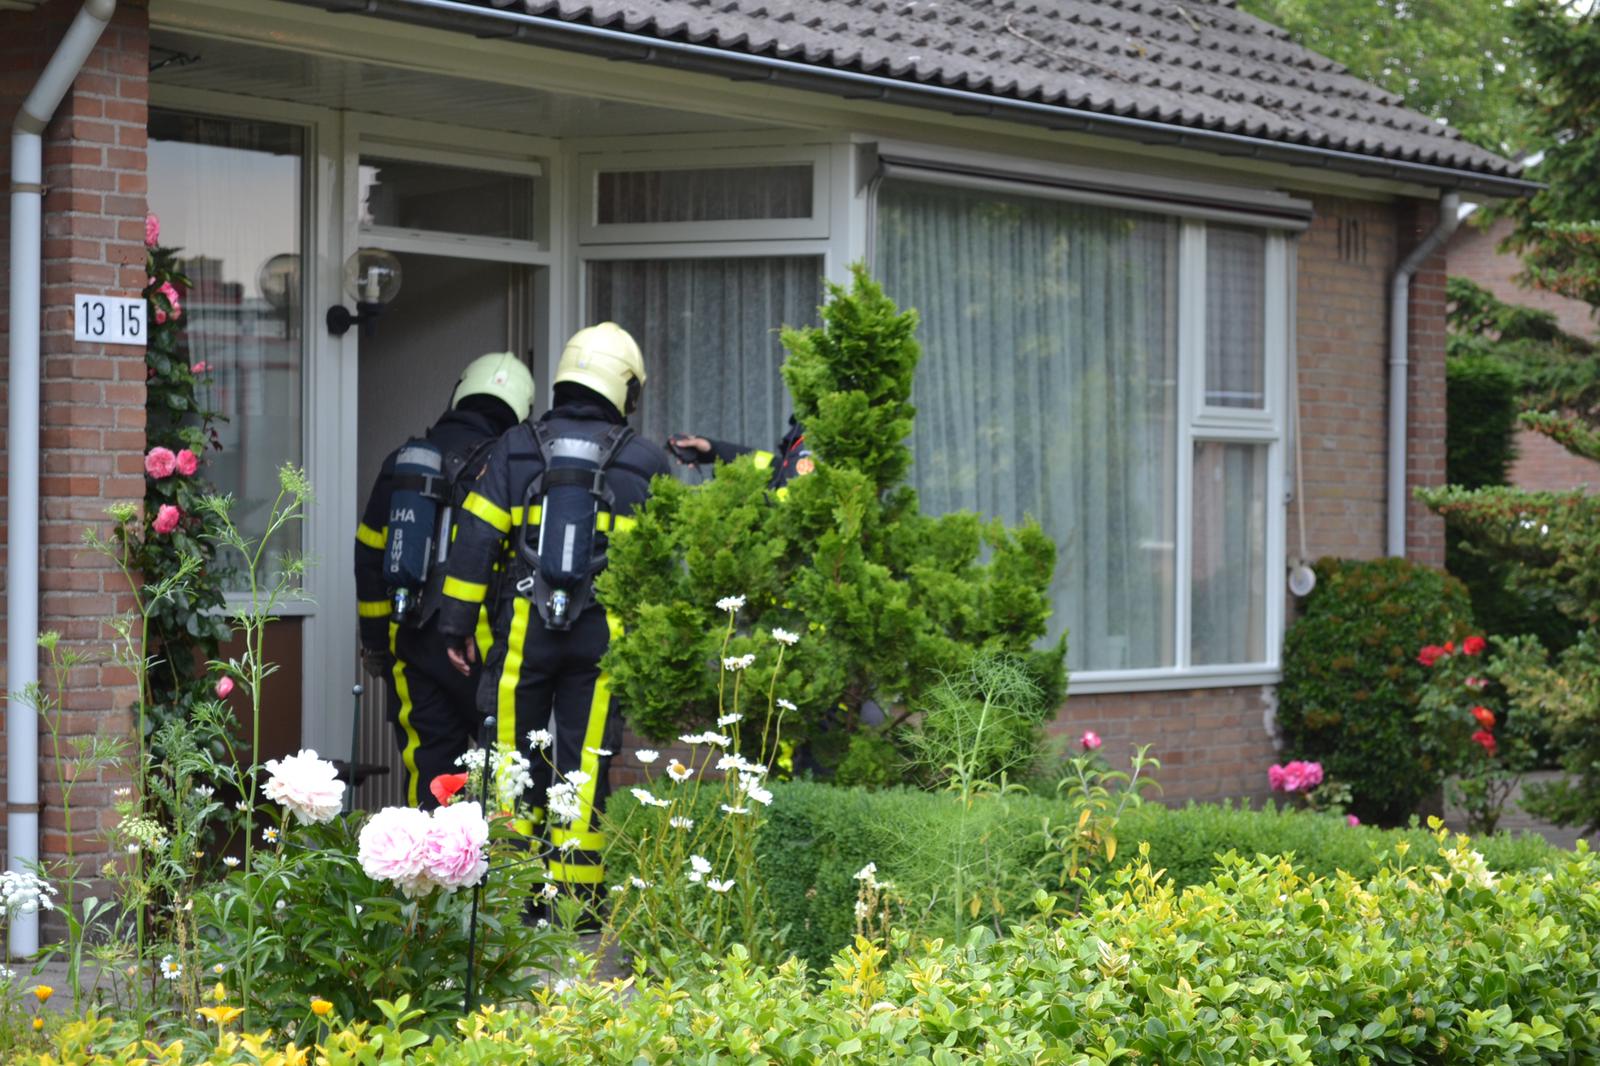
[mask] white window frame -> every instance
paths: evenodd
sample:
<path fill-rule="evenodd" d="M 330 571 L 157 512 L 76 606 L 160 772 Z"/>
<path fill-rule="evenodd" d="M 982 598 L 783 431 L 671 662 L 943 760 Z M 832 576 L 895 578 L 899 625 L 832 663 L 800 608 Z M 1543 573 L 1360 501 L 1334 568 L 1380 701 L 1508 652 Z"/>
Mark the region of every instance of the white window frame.
<path fill-rule="evenodd" d="M 1292 291 L 1297 223 L 1251 212 L 1252 190 L 1234 190 L 1240 205 L 1237 215 L 1224 210 L 1175 208 L 1170 202 L 1138 198 L 1139 183 L 1129 182 L 1130 193 L 1113 202 L 1101 191 L 1077 191 L 1068 183 L 1040 184 L 1046 169 L 1035 166 L 1016 171 L 1016 161 L 984 155 L 985 172 L 904 168 L 892 176 L 1014 195 L 1092 203 L 1174 217 L 1180 226 L 1178 261 L 1178 394 L 1175 489 L 1174 611 L 1174 663 L 1168 667 L 1072 671 L 1069 691 L 1090 694 L 1276 684 L 1281 678 L 1281 656 L 1285 609 L 1286 498 L 1282 492 L 1288 437 L 1287 373 L 1293 350 Z M 1200 441 L 1267 445 L 1265 654 L 1260 662 L 1196 665 L 1192 661 L 1192 575 L 1194 532 L 1194 448 Z M 1204 404 L 1206 345 L 1206 233 L 1208 223 L 1255 228 L 1266 237 L 1263 408 L 1219 408 Z M 922 154 L 968 162 L 981 157 L 968 153 L 921 149 Z M 997 176 L 993 170 L 1009 163 L 1014 173 Z M 1115 182 L 1102 173 L 1098 183 Z"/>
<path fill-rule="evenodd" d="M 829 165 L 829 145 L 808 144 L 720 149 L 585 153 L 578 156 L 575 185 L 582 198 L 576 237 L 580 245 L 616 244 L 741 242 L 828 238 L 830 232 L 832 171 Z M 704 170 L 804 164 L 811 168 L 812 188 L 811 215 L 805 218 L 716 220 L 712 221 L 644 223 L 598 223 L 598 184 L 601 173 L 676 170 Z"/>

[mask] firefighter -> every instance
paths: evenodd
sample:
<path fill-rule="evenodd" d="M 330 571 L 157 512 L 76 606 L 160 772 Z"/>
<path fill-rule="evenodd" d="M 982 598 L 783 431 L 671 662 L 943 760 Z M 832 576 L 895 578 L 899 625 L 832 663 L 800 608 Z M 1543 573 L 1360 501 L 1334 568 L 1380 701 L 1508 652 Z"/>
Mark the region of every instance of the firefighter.
<path fill-rule="evenodd" d="M 744 454 L 752 454 L 756 467 L 772 470 L 768 486 L 782 496 L 788 483 L 796 477 L 811 473 L 816 466 L 811 451 L 805 444 L 805 434 L 802 426 L 791 414 L 787 430 L 774 451 L 767 451 L 690 434 L 678 434 L 669 438 L 668 444 L 675 458 L 688 465 L 698 465 L 712 460 L 730 462 Z"/>
<path fill-rule="evenodd" d="M 483 355 L 466 366 L 452 393 L 450 409 L 418 440 L 410 441 L 385 457 L 356 533 L 355 570 L 362 658 L 369 675 L 387 679 L 387 712 L 402 755 L 406 803 L 428 810 L 439 804 L 429 787 L 436 776 L 458 771 L 457 761 L 477 735 L 476 677 L 460 675 L 450 664 L 437 623 L 443 584 L 442 566 L 424 574 L 416 602 L 392 584 L 393 572 L 386 572 L 387 549 L 402 523 L 415 517 L 404 509 L 391 529 L 391 504 L 401 496 L 422 491 L 401 462 L 402 474 L 396 475 L 397 461 L 418 445 L 432 451 L 441 473 L 437 481 L 426 486 L 434 494 L 432 513 L 423 517 L 430 549 L 421 553 L 425 571 L 436 559 L 439 540 L 448 541 L 452 514 L 458 515 L 470 477 L 497 438 L 530 415 L 536 385 L 527 367 L 510 351 Z M 481 625 L 487 643 L 487 617 Z M 396 601 L 405 613 L 396 618 Z"/>
<path fill-rule="evenodd" d="M 536 819 L 549 804 L 547 869 L 551 881 L 590 897 L 603 878 L 598 814 L 608 793 L 611 755 L 620 743 L 621 721 L 613 711 L 609 680 L 598 664 L 621 623 L 592 598 L 593 578 L 604 567 L 609 537 L 633 527 L 632 513 L 648 498 L 651 477 L 669 472 L 664 450 L 635 436 L 625 420 L 637 408 L 646 373 L 640 350 L 629 333 L 608 321 L 577 332 L 564 347 L 555 376 L 554 405 L 537 423 L 519 425 L 496 444 L 463 507 L 454 548 L 448 563 L 440 625 L 454 666 L 466 675 L 479 654 L 473 628 L 496 560 L 506 559 L 508 571 L 492 606 L 494 644 L 487 655 L 477 697 L 480 713 L 495 716 L 501 745 L 516 745 L 531 761 L 535 782 L 530 796 Z M 548 750 L 529 741 L 535 730 L 553 735 Z"/>

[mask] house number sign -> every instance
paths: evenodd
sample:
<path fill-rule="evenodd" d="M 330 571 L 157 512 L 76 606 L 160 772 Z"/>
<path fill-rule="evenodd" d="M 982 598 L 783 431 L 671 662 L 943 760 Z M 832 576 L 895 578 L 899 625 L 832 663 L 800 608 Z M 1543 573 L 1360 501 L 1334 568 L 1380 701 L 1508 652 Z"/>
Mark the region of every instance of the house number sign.
<path fill-rule="evenodd" d="M 146 301 L 142 298 L 122 298 L 91 294 L 77 294 L 73 297 L 74 309 L 74 341 L 82 341 L 143 347 L 147 344 L 146 327 Z"/>

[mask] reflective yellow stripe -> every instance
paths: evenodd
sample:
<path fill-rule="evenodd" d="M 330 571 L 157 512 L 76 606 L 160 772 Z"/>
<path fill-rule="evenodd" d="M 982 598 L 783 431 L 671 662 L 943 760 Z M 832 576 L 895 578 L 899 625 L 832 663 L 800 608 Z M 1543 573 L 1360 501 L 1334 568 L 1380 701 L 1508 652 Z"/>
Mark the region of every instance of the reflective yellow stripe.
<path fill-rule="evenodd" d="M 383 550 L 386 543 L 386 528 L 382 531 L 376 531 L 362 523 L 358 525 L 355 537 L 359 543 L 378 550 Z"/>
<path fill-rule="evenodd" d="M 762 470 L 770 468 L 775 458 L 774 453 L 759 450 L 753 453 L 753 461 L 756 468 Z"/>
<path fill-rule="evenodd" d="M 478 494 L 473 492 L 468 494 L 462 505 L 463 510 L 477 517 L 503 534 L 509 532 L 512 524 L 512 514 Z"/>
<path fill-rule="evenodd" d="M 396 645 L 398 625 L 391 623 L 389 627 L 389 646 L 391 655 L 395 656 L 391 672 L 396 694 L 400 704 L 397 720 L 406 739 L 402 751 L 402 761 L 407 775 L 406 792 L 408 805 L 415 807 L 419 805 L 419 787 L 416 754 L 420 746 L 420 737 L 410 721 L 413 708 L 404 663 L 397 658 Z"/>
<path fill-rule="evenodd" d="M 511 511 L 512 525 L 519 525 L 525 524 L 536 525 L 540 523 L 542 515 L 542 505 L 534 505 L 527 509 L 527 516 L 526 523 L 524 523 L 524 508 L 520 506 L 513 507 Z"/>
<path fill-rule="evenodd" d="M 599 865 L 575 864 L 552 861 L 547 863 L 550 880 L 555 882 L 592 884 L 604 881 L 604 867 Z"/>
<path fill-rule="evenodd" d="M 516 745 L 516 692 L 521 668 L 523 663 L 524 645 L 528 628 L 530 601 L 520 595 L 513 600 L 513 614 L 507 638 L 507 648 L 497 686 L 496 717 L 497 738 L 502 746 Z"/>
<path fill-rule="evenodd" d="M 444 581 L 442 591 L 445 596 L 458 600 L 470 603 L 481 604 L 487 595 L 488 588 L 487 584 L 482 584 L 463 581 L 456 578 L 447 576 Z"/>
<path fill-rule="evenodd" d="M 580 814 L 572 824 L 571 832 L 583 833 L 598 822 L 594 816 L 595 799 L 600 783 L 600 757 L 593 752 L 603 745 L 611 700 L 609 672 L 601 671 L 595 682 L 579 769 L 588 775 L 588 780 L 576 790 Z M 610 642 L 615 642 L 622 634 L 623 627 L 619 616 L 607 608 L 606 615 Z M 599 850 L 604 847 L 604 834 L 592 833 L 600 841 L 588 850 Z M 594 868 L 603 876 L 603 867 Z"/>
<path fill-rule="evenodd" d="M 574 830 L 561 827 L 552 827 L 551 832 L 551 843 L 558 847 L 569 841 L 576 841 L 576 846 L 582 850 L 597 851 L 602 850 L 605 846 L 605 834 L 596 832 Z"/>
<path fill-rule="evenodd" d="M 512 820 L 512 826 L 515 832 L 523 836 L 533 836 L 535 829 L 535 821 L 531 819 L 517 818 Z"/>
<path fill-rule="evenodd" d="M 601 532 L 623 532 L 631 530 L 637 526 L 637 520 L 631 516 L 616 516 L 608 512 L 600 512 L 596 517 L 596 529 Z"/>
<path fill-rule="evenodd" d="M 492 630 L 487 607 L 481 607 L 475 632 L 475 641 L 478 651 L 478 662 L 483 663 L 487 662 L 493 643 Z"/>
<path fill-rule="evenodd" d="M 358 616 L 362 618 L 379 618 L 388 617 L 391 612 L 391 606 L 389 600 L 379 601 L 358 601 Z"/>

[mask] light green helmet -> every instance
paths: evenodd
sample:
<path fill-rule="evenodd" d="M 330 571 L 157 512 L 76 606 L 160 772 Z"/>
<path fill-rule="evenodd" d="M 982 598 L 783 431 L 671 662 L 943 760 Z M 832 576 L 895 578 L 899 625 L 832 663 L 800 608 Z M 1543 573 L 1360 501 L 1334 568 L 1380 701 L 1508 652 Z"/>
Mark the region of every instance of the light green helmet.
<path fill-rule="evenodd" d="M 451 400 L 452 409 L 467 396 L 480 395 L 492 396 L 506 403 L 516 415 L 518 421 L 525 421 L 531 412 L 535 390 L 535 382 L 530 371 L 513 352 L 496 352 L 480 356 L 467 365 L 456 385 Z"/>

